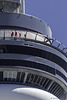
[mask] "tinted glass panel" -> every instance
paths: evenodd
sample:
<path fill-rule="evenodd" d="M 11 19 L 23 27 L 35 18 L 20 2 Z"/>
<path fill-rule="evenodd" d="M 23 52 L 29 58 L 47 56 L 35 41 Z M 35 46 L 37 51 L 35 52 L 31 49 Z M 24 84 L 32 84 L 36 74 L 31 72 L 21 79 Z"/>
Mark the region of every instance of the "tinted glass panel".
<path fill-rule="evenodd" d="M 67 81 L 67 79 L 64 74 L 57 70 L 56 69 L 56 74 L 57 74 L 63 78 L 63 79 Z"/>
<path fill-rule="evenodd" d="M 55 75 L 55 69 L 49 66 L 42 64 L 34 62 L 22 60 L 16 60 L 4 59 L 0 59 L 0 65 L 3 66 L 3 65 L 6 66 L 18 66 L 29 67 L 39 69 L 46 71 Z"/>
<path fill-rule="evenodd" d="M 49 66 L 39 63 L 29 61 L 21 60 L 16 60 L 4 59 L 0 59 L 0 66 L 4 66 L 3 65 L 6 67 L 7 66 L 16 66 L 29 67 L 38 69 L 43 70 L 50 73 L 55 75 L 56 74 L 60 75 L 66 82 L 67 80 L 67 79 L 61 72 L 57 70 L 55 72 L 55 69 Z M 18 72 L 16 81 L 19 81 L 20 73 L 21 72 Z M 0 76 L 2 78 L 0 78 L 2 81 L 3 77 L 2 79 L 3 75 L 2 74 L 4 73 L 0 72 Z M 21 76 L 22 78 L 22 75 Z M 24 76 L 24 75 L 23 74 L 23 76 Z M 21 78 L 20 79 L 21 81 Z"/>
<path fill-rule="evenodd" d="M 0 81 L 3 81 L 3 73 L 4 72 L 0 71 Z"/>
<path fill-rule="evenodd" d="M 7 45 L 2 47 L 3 49 L 3 53 L 12 53 L 21 54 L 25 54 L 35 56 L 41 57 L 47 59 L 56 63 L 59 65 L 67 72 L 67 64 L 63 59 L 58 56 L 47 51 L 46 51 L 39 49 L 31 47 L 21 46 L 14 46 L 10 45 L 12 46 Z"/>
<path fill-rule="evenodd" d="M 17 78 L 16 81 L 19 82 L 20 78 L 20 74 L 22 73 L 18 72 L 17 74 Z"/>

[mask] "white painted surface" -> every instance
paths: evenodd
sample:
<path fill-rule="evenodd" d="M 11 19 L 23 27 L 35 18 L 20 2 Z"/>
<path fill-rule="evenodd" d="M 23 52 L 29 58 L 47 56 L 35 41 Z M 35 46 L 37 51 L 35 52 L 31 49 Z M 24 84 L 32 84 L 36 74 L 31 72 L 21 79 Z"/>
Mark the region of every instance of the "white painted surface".
<path fill-rule="evenodd" d="M 60 100 L 51 94 L 43 90 L 39 89 L 26 86 L 20 85 L 12 85 L 4 84 L 0 84 L 0 100 Z"/>

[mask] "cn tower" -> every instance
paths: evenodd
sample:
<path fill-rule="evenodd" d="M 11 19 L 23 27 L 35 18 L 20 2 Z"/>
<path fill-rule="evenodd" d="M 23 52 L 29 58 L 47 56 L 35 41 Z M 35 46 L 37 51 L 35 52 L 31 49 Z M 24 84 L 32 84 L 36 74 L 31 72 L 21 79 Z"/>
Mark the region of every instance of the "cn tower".
<path fill-rule="evenodd" d="M 0 0 L 0 100 L 67 100 L 67 47 L 66 47 L 61 43 L 59 41 L 52 37 L 52 33 L 51 29 L 47 23 L 46 23 L 42 20 L 33 16 L 25 14 L 25 0 Z"/>

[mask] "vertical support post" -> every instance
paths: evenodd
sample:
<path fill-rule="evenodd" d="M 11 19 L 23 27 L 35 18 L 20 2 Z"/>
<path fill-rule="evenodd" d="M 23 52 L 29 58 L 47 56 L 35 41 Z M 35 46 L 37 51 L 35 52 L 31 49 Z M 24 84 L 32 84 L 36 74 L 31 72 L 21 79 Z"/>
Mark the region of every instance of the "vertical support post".
<path fill-rule="evenodd" d="M 47 90 L 48 92 L 50 88 L 54 82 L 55 81 L 51 81 L 51 82 L 48 87 Z"/>
<path fill-rule="evenodd" d="M 20 0 L 20 4 L 21 4 L 20 8 L 20 12 L 24 14 L 25 14 L 25 0 Z"/>
<path fill-rule="evenodd" d="M 23 83 L 25 83 L 27 78 L 28 73 L 26 71 L 25 73 L 25 77 Z"/>

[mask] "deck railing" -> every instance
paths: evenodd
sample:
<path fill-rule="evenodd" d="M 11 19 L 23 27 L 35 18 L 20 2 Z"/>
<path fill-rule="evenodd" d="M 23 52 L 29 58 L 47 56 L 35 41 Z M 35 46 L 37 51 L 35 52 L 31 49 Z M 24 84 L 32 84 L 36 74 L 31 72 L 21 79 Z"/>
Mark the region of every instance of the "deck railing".
<path fill-rule="evenodd" d="M 19 37 L 15 36 L 6 36 L 4 33 L 3 37 L 0 37 L 0 40 L 11 40 L 20 41 L 24 40 L 29 41 L 33 41 L 42 43 L 46 43 L 55 47 L 59 49 L 63 52 L 64 52 L 67 57 L 67 47 L 65 46 L 60 42 L 54 38 L 49 38 L 48 36 L 37 33 L 33 35 L 36 35 L 32 37 L 32 35 L 31 37 L 27 31 L 23 36 L 24 37 L 18 36 Z M 32 33 L 31 32 L 31 34 L 32 34 Z M 33 37 L 34 37 L 34 38 L 33 39 Z"/>

